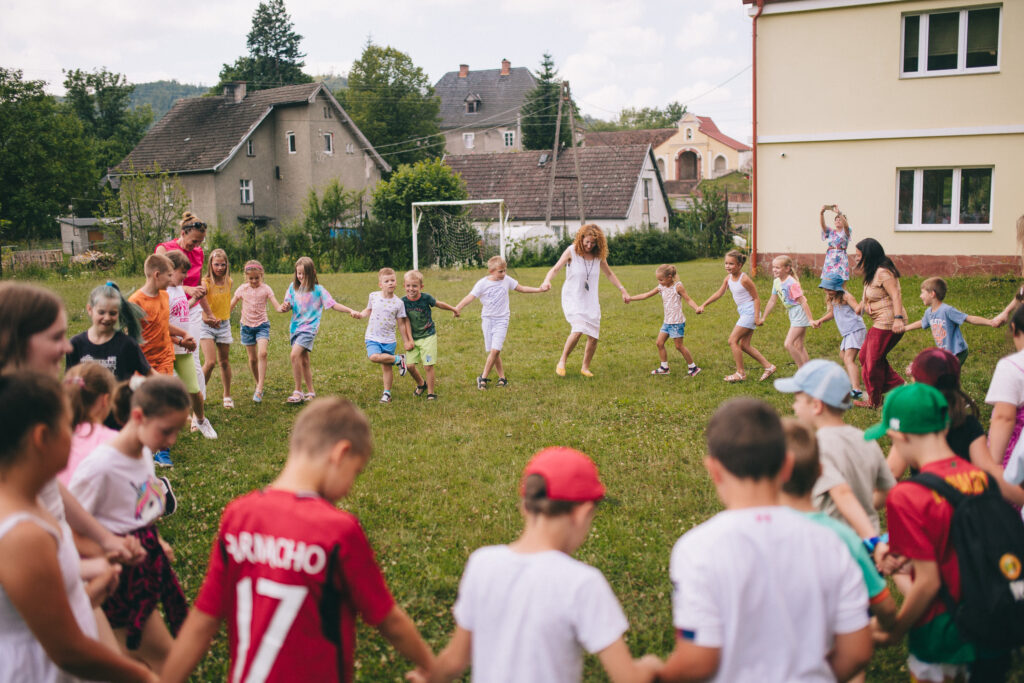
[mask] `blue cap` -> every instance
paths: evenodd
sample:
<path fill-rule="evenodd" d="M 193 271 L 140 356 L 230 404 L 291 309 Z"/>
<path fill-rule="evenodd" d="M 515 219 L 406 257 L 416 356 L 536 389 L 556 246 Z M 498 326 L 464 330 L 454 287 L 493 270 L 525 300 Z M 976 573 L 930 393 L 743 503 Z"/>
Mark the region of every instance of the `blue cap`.
<path fill-rule="evenodd" d="M 837 409 L 846 410 L 852 408 L 851 397 L 852 386 L 844 368 L 832 361 L 821 359 L 813 359 L 804 364 L 793 377 L 774 380 L 774 387 L 780 392 L 789 393 L 803 392 Z"/>
<path fill-rule="evenodd" d="M 821 278 L 821 283 L 819 284 L 819 288 L 835 291 L 842 291 L 844 288 L 844 279 L 834 276 L 829 276 Z"/>

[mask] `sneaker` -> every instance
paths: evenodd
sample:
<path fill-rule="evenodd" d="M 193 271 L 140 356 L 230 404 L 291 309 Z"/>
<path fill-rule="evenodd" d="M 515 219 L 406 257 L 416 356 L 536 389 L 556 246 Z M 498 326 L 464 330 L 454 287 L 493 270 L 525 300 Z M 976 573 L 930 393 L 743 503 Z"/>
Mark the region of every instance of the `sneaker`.
<path fill-rule="evenodd" d="M 671 373 L 669 367 L 664 366 L 660 366 L 653 370 L 652 370 L 650 374 L 655 375 L 667 375 Z"/>
<path fill-rule="evenodd" d="M 858 400 L 862 398 L 863 396 L 863 391 L 861 390 L 851 390 L 851 396 L 854 400 Z"/>
<path fill-rule="evenodd" d="M 485 390 L 487 387 L 487 383 L 489 380 L 482 377 L 483 376 L 478 376 L 476 380 L 476 385 L 478 390 Z"/>
<path fill-rule="evenodd" d="M 206 439 L 217 439 L 218 436 L 208 418 L 204 418 L 204 420 L 198 424 L 198 430 Z"/>
<path fill-rule="evenodd" d="M 381 399 L 380 397 L 379 402 L 384 404 L 392 402 L 392 397 L 390 392 L 385 390 L 382 394 Z"/>
<path fill-rule="evenodd" d="M 161 482 L 165 496 L 165 508 L 163 514 L 164 517 L 171 515 L 175 512 L 177 505 L 176 498 L 171 487 L 170 480 L 166 477 L 156 477 Z"/>
<path fill-rule="evenodd" d="M 256 390 L 253 395 L 252 400 L 255 403 L 262 403 L 263 391 L 261 390 Z"/>
<path fill-rule="evenodd" d="M 701 368 L 699 366 L 696 366 L 688 368 L 688 376 L 692 377 L 695 376 L 701 372 Z"/>
<path fill-rule="evenodd" d="M 169 449 L 161 449 L 154 454 L 154 463 L 160 467 L 169 468 L 173 467 L 173 463 L 170 457 Z"/>
<path fill-rule="evenodd" d="M 407 371 L 407 366 L 404 354 L 400 354 L 396 356 L 398 362 L 397 364 L 399 368 L 399 375 L 404 376 Z"/>

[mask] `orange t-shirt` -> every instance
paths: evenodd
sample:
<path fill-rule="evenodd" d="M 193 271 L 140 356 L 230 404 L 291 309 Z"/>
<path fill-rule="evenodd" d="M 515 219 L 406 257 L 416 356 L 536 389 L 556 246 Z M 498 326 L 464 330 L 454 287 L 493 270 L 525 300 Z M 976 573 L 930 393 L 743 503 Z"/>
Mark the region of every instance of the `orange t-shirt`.
<path fill-rule="evenodd" d="M 129 300 L 142 308 L 146 317 L 141 321 L 143 341 L 141 350 L 155 373 L 172 375 L 175 357 L 169 329 L 170 320 L 169 297 L 166 291 L 160 291 L 156 297 L 151 297 L 139 289 L 130 296 Z"/>

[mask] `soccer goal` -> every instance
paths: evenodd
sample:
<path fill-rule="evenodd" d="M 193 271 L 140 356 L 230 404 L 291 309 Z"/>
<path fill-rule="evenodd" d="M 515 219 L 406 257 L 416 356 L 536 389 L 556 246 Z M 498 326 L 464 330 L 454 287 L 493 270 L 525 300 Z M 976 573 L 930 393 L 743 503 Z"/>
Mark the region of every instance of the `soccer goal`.
<path fill-rule="evenodd" d="M 413 268 L 419 269 L 422 256 L 424 266 L 452 267 L 463 265 L 480 265 L 493 255 L 506 256 L 507 229 L 509 214 L 503 199 L 484 199 L 413 202 L 411 207 Z M 497 216 L 482 218 L 470 214 L 472 206 L 494 205 Z"/>

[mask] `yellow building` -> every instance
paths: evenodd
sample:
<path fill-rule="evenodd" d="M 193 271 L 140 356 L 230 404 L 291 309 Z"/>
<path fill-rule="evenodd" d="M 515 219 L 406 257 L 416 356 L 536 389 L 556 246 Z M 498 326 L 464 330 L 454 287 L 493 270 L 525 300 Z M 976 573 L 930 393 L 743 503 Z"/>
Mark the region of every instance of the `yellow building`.
<path fill-rule="evenodd" d="M 756 262 L 762 266 L 776 254 L 791 254 L 802 264 L 820 266 L 825 255 L 818 220 L 821 205 L 836 203 L 848 216 L 853 231 L 850 249 L 864 236 L 878 239 L 903 272 L 936 275 L 1017 271 L 1020 266 L 1015 225 L 1024 208 L 1021 193 L 1024 168 L 1024 1 L 985 2 L 961 0 L 745 0 L 754 19 L 755 162 L 754 209 Z"/>
<path fill-rule="evenodd" d="M 716 178 L 737 170 L 745 170 L 749 166 L 751 147 L 722 133 L 711 118 L 687 112 L 676 124 L 677 130 L 672 136 L 656 145 L 654 151 L 659 169 L 666 181 L 680 181 L 696 183 L 705 178 Z"/>

